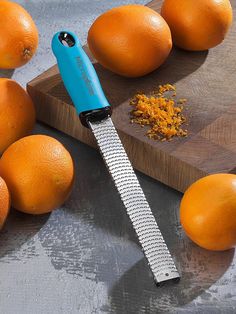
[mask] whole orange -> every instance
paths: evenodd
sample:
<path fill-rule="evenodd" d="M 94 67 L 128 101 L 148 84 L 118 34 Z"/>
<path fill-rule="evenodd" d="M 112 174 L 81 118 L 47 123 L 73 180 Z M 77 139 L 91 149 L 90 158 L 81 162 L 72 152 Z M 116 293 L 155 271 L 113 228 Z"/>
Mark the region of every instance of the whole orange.
<path fill-rule="evenodd" d="M 202 178 L 191 185 L 185 193 L 181 202 L 180 211 L 180 218 L 183 228 L 192 241 L 204 248 L 211 250 L 226 250 L 236 246 L 236 175 L 232 174 L 215 174 Z"/>
<path fill-rule="evenodd" d="M 206 50 L 219 44 L 223 41 L 232 22 L 232 8 L 229 0 L 164 0 L 163 7 L 162 5 L 161 13 L 171 29 L 173 41 L 178 47 L 188 50 L 197 51 Z"/>
<path fill-rule="evenodd" d="M 30 97 L 22 87 L 16 82 L 10 79 L 0 78 L 0 143 L 0 155 L 11 144 L 22 137 L 28 135 L 32 130 L 34 126 L 35 122 L 35 111 L 33 103 Z"/>
<path fill-rule="evenodd" d="M 69 195 L 73 185 L 74 171 L 73 162 L 69 153 L 62 144 L 55 139 L 45 135 L 33 135 L 22 138 L 13 144 L 5 151 L 0 160 L 0 174 L 6 182 L 11 194 L 12 203 L 13 207 L 23 212 L 33 214 L 41 214 L 49 212 L 62 204 Z"/>
<path fill-rule="evenodd" d="M 145 6 L 139 5 L 127 5 L 114 8 L 106 12 L 96 19 L 92 25 L 88 33 L 88 44 L 91 51 L 94 56 L 102 66 L 118 74 L 128 77 L 137 77 L 142 76 L 157 69 L 166 59 L 169 54 L 172 47 L 172 42 L 170 29 L 164 19 L 155 11 Z"/>
<path fill-rule="evenodd" d="M 32 57 L 35 53 L 38 45 L 38 33 L 37 28 L 32 18 L 26 10 L 21 6 L 17 3 L 5 0 L 0 0 L 0 36 L 1 40 L 0 45 L 0 68 L 8 69 L 15 68 L 19 67 L 27 63 Z"/>
<path fill-rule="evenodd" d="M 4 180 L 0 177 L 0 229 L 1 229 L 5 221 L 9 211 L 10 205 L 10 195 L 6 184 Z"/>

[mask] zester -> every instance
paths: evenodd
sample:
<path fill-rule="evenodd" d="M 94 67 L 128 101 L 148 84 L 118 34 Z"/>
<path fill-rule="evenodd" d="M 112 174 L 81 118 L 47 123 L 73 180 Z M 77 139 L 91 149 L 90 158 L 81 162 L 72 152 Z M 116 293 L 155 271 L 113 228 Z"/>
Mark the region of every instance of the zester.
<path fill-rule="evenodd" d="M 90 128 L 96 139 L 102 155 L 105 162 L 127 211 L 127 213 L 131 221 L 154 277 L 155 282 L 159 284 L 167 280 L 179 281 L 179 274 L 165 242 L 136 176 L 116 130 L 111 119 L 112 110 L 105 96 L 94 68 L 90 60 L 82 47 L 80 42 L 74 33 L 67 31 L 62 31 L 55 34 L 52 41 L 52 48 L 53 52 L 56 57 L 60 73 L 65 86 L 71 98 L 82 123 L 85 127 Z"/>

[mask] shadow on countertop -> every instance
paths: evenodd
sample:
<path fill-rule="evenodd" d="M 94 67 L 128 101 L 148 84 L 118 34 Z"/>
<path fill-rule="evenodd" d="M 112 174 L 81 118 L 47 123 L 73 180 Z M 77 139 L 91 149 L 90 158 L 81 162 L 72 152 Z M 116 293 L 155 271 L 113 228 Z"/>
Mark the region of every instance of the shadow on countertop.
<path fill-rule="evenodd" d="M 181 249 L 176 249 L 175 255 L 178 260 L 179 268 L 182 272 L 181 279 L 179 283 L 166 282 L 163 286 L 157 287 L 152 278 L 145 258 L 142 259 L 126 272 L 111 289 L 109 293 L 110 297 L 111 307 L 110 313 L 122 314 L 123 313 L 135 314 L 154 313 L 152 314 L 169 312 L 174 313 L 179 313 L 177 309 L 190 303 L 199 296 L 203 294 L 203 298 L 215 305 L 218 296 L 214 296 L 218 289 L 216 284 L 213 291 L 204 292 L 208 289 L 220 279 L 226 271 L 232 262 L 234 255 L 234 248 L 225 252 L 212 252 L 204 250 L 185 240 Z M 186 308 L 186 313 L 195 312 L 193 303 L 189 312 Z M 212 309 L 217 308 L 216 304 Z M 202 313 L 206 313 L 204 309 Z"/>
<path fill-rule="evenodd" d="M 15 70 L 13 69 L 6 70 L 0 69 L 0 78 L 11 78 L 12 77 Z"/>
<path fill-rule="evenodd" d="M 37 255 L 33 238 L 45 224 L 49 218 L 51 214 L 39 215 L 37 216 L 24 214 L 12 208 L 11 207 L 9 215 L 3 228 L 0 233 L 0 261 L 11 260 L 23 260 L 31 257 Z M 24 245 L 23 250 L 21 249 Z"/>

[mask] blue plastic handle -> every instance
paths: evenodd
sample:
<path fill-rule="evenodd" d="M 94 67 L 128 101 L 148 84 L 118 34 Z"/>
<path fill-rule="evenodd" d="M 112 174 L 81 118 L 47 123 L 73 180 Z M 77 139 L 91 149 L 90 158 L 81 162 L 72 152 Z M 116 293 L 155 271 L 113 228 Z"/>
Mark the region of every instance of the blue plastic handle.
<path fill-rule="evenodd" d="M 95 70 L 90 60 L 82 47 L 80 42 L 74 33 L 67 31 L 63 31 L 55 34 L 52 40 L 52 49 L 57 61 L 60 73 L 65 86 L 72 100 L 78 114 L 88 111 L 104 108 L 110 106 L 105 96 Z M 70 47 L 63 44 L 60 39 L 60 34 L 64 33 L 70 34 L 74 40 L 74 45 Z"/>

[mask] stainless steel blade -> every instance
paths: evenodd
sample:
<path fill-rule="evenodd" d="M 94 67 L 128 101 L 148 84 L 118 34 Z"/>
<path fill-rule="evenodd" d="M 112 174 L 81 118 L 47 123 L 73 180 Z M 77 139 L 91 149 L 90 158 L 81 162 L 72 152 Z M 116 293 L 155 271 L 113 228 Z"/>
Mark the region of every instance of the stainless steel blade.
<path fill-rule="evenodd" d="M 155 279 L 156 283 L 160 283 L 167 280 L 179 278 L 179 274 L 154 217 L 130 162 L 116 130 L 110 117 L 100 122 L 89 122 L 90 127 L 96 139 L 105 162 L 113 179 L 130 218 L 146 257 Z"/>

